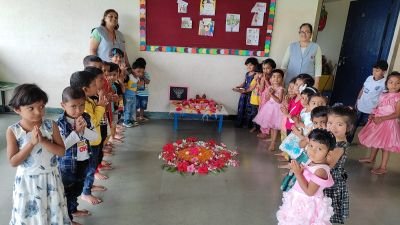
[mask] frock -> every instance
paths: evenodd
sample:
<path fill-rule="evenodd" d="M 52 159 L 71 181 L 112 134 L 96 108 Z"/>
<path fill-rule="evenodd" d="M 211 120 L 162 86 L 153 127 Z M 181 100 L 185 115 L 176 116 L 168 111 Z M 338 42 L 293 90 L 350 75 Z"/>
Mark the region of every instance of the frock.
<path fill-rule="evenodd" d="M 345 163 L 347 159 L 347 150 L 349 146 L 348 142 L 343 141 L 336 143 L 336 148 L 343 148 L 344 152 L 336 164 L 331 170 L 331 172 L 334 182 L 333 186 L 324 190 L 324 194 L 328 197 L 332 199 L 332 206 L 334 210 L 334 214 L 331 219 L 331 222 L 334 223 L 344 224 L 345 219 L 349 216 L 349 193 L 346 182 L 347 182 L 347 173 L 344 168 Z"/>
<path fill-rule="evenodd" d="M 64 193 L 64 189 L 57 165 L 57 159 L 55 155 L 42 147 L 40 143 L 35 145 L 30 154 L 17 168 L 13 191 L 13 206 L 11 219 L 8 225 L 70 225 L 71 223 L 67 210 L 67 206 Z M 9 127 L 15 136 L 17 141 L 18 148 L 21 149 L 31 140 L 31 132 L 27 132 L 17 123 Z M 53 124 L 52 120 L 44 119 L 40 128 L 42 135 L 51 141 Z"/>
<path fill-rule="evenodd" d="M 379 148 L 387 151 L 394 152 L 400 152 L 400 123 L 398 119 L 393 119 L 389 120 L 385 120 L 379 124 L 375 124 L 371 119 L 368 122 L 360 132 L 358 136 L 361 144 L 367 147 L 372 148 Z M 378 106 L 371 112 L 376 116 L 386 116 L 391 114 L 395 112 L 396 105 L 400 100 L 400 93 L 384 93 L 380 95 Z"/>
<path fill-rule="evenodd" d="M 277 213 L 278 225 L 305 225 L 318 224 L 324 225 L 331 224 L 330 219 L 333 214 L 333 209 L 331 205 L 332 201 L 329 197 L 325 197 L 323 191 L 324 189 L 333 185 L 333 180 L 331 176 L 329 166 L 320 164 L 320 165 L 307 166 L 304 168 L 303 175 L 307 181 L 312 181 L 320 186 L 316 193 L 312 196 L 309 196 L 304 193 L 297 181 L 293 187 L 287 192 L 283 192 L 283 203 Z M 325 170 L 328 175 L 328 179 L 323 179 L 315 175 L 314 172 L 320 168 Z"/>
<path fill-rule="evenodd" d="M 268 128 L 278 130 L 282 129 L 281 128 L 282 121 L 283 117 L 283 114 L 280 108 L 281 104 L 277 102 L 271 97 L 263 106 L 259 111 L 257 115 L 254 119 L 253 121 L 258 124 L 259 124 L 261 128 Z M 278 95 L 278 96 L 284 91 L 283 87 L 279 87 L 276 91 L 276 95 Z"/>

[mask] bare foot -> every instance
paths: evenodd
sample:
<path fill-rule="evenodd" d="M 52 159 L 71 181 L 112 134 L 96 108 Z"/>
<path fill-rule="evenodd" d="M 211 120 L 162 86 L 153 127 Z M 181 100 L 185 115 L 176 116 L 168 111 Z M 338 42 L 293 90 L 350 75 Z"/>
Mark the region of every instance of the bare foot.
<path fill-rule="evenodd" d="M 105 175 L 100 173 L 95 173 L 95 179 L 100 180 L 105 180 L 109 178 Z"/>
<path fill-rule="evenodd" d="M 112 149 L 110 148 L 103 148 L 102 152 L 103 150 L 103 153 L 112 153 Z"/>
<path fill-rule="evenodd" d="M 84 209 L 82 210 L 78 210 L 75 212 L 71 214 L 75 217 L 83 217 L 90 216 L 91 214 L 88 210 Z"/>
<path fill-rule="evenodd" d="M 105 160 L 102 160 L 101 164 L 104 166 L 111 166 L 112 164 L 112 163 Z"/>
<path fill-rule="evenodd" d="M 115 139 L 124 139 L 125 137 L 125 136 L 117 132 L 114 136 Z"/>
<path fill-rule="evenodd" d="M 275 151 L 275 143 L 271 143 L 268 149 L 266 150 L 271 151 Z"/>
<path fill-rule="evenodd" d="M 102 201 L 102 200 L 92 195 L 81 195 L 81 199 L 93 205 L 96 205 L 101 203 Z"/>
<path fill-rule="evenodd" d="M 102 163 L 102 167 L 101 165 L 100 170 L 111 170 L 114 168 L 109 165 L 103 165 Z"/>
<path fill-rule="evenodd" d="M 107 188 L 101 185 L 93 185 L 91 189 L 91 191 L 96 192 L 103 192 L 107 190 Z"/>
<path fill-rule="evenodd" d="M 260 133 L 256 135 L 258 136 L 257 137 L 261 139 L 268 139 L 268 134 Z"/>
<path fill-rule="evenodd" d="M 285 169 L 290 169 L 290 165 L 287 163 L 283 164 L 278 165 L 278 168 Z"/>
<path fill-rule="evenodd" d="M 248 132 L 253 133 L 258 129 L 255 127 L 254 127 Z"/>
<path fill-rule="evenodd" d="M 383 168 L 374 168 L 376 169 L 372 169 L 371 172 L 373 174 L 378 175 L 382 175 L 388 172 L 387 171 L 387 170 Z"/>
<path fill-rule="evenodd" d="M 364 163 L 371 163 L 374 161 L 369 158 L 362 158 L 358 160 L 359 162 Z"/>
<path fill-rule="evenodd" d="M 115 143 L 123 143 L 123 142 L 122 138 L 117 138 L 117 135 L 115 135 L 115 137 L 111 139 L 110 138 L 110 142 Z"/>
<path fill-rule="evenodd" d="M 114 154 L 111 152 L 104 152 L 103 150 L 103 155 L 106 156 L 111 156 Z"/>
<path fill-rule="evenodd" d="M 73 221 L 71 221 L 71 224 L 74 225 L 81 225 L 83 224 Z"/>

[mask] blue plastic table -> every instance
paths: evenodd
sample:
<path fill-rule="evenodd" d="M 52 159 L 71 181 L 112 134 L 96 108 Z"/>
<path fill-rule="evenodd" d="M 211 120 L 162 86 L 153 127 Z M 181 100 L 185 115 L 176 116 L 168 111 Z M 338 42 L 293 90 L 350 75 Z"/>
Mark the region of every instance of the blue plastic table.
<path fill-rule="evenodd" d="M 178 131 L 179 117 L 183 118 L 184 117 L 188 118 L 207 119 L 218 120 L 218 132 L 222 132 L 223 122 L 223 116 L 228 114 L 226 110 L 222 105 L 221 110 L 217 110 L 217 112 L 213 114 L 209 115 L 208 113 L 202 111 L 200 114 L 196 112 L 189 111 L 184 109 L 181 111 L 176 111 L 176 107 L 172 102 L 170 105 L 170 113 L 173 114 L 174 118 L 174 122 L 173 127 L 174 131 Z"/>

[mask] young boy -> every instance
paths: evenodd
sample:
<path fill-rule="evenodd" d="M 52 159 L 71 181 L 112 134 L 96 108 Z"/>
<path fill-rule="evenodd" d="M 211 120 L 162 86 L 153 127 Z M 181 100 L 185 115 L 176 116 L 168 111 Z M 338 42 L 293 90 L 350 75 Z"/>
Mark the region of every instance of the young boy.
<path fill-rule="evenodd" d="M 102 69 L 103 65 L 103 61 L 97 56 L 93 55 L 90 55 L 86 56 L 83 60 L 83 62 L 84 68 L 89 67 L 95 67 L 101 69 Z"/>
<path fill-rule="evenodd" d="M 77 88 L 83 90 L 85 94 L 85 111 L 90 117 L 92 126 L 96 129 L 94 129 L 98 136 L 96 140 L 90 141 L 91 150 L 92 152 L 89 163 L 89 167 L 87 171 L 83 189 L 81 198 L 86 201 L 94 205 L 102 202 L 102 200 L 92 195 L 92 189 L 94 180 L 94 176 L 98 162 L 98 157 L 101 150 L 101 141 L 100 122 L 104 116 L 105 110 L 105 106 L 107 101 L 105 95 L 100 95 L 97 103 L 90 98 L 97 95 L 96 75 L 90 72 L 86 71 L 79 71 L 72 74 L 70 80 L 70 86 L 73 88 Z"/>
<path fill-rule="evenodd" d="M 136 120 L 136 111 L 137 89 L 138 77 L 143 76 L 144 70 L 143 66 L 136 62 L 132 64 L 132 71 L 133 73 L 128 74 L 127 78 L 126 78 L 124 98 L 125 98 L 124 107 L 124 119 L 123 126 L 128 127 L 132 127 L 137 126 L 139 125 L 137 121 Z"/>
<path fill-rule="evenodd" d="M 140 76 L 139 78 L 137 96 L 137 107 L 136 107 L 138 111 L 138 120 L 141 121 L 146 121 L 149 119 L 145 117 L 144 116 L 144 112 L 147 108 L 148 102 L 149 93 L 148 86 L 150 82 L 150 77 L 149 73 L 145 71 L 146 67 L 146 62 L 144 58 L 139 58 L 135 60 L 137 61 L 136 62 L 144 68 L 143 76 Z M 137 74 L 142 74 L 139 70 Z"/>
<path fill-rule="evenodd" d="M 66 196 L 69 216 L 74 225 L 79 225 L 79 223 L 73 221 L 73 216 L 77 216 L 77 217 L 90 215 L 89 211 L 76 209 L 78 205 L 77 198 L 81 195 L 83 188 L 85 179 L 89 166 L 89 162 L 91 151 L 89 141 L 95 141 L 98 137 L 97 133 L 93 131 L 91 126 L 90 117 L 87 113 L 84 113 L 85 103 L 86 98 L 85 93 L 82 89 L 68 87 L 63 90 L 62 97 L 62 101 L 61 105 L 64 110 L 57 122 L 58 126 L 66 148 L 65 155 L 61 157 L 58 157 L 59 169 L 61 174 Z"/>
<path fill-rule="evenodd" d="M 352 142 L 358 126 L 365 125 L 368 120 L 368 118 L 373 109 L 377 106 L 379 97 L 385 89 L 385 74 L 388 68 L 388 64 L 385 60 L 380 60 L 375 63 L 372 71 L 372 75 L 368 77 L 364 83 L 362 88 L 359 93 L 356 105 L 357 113 L 357 117 L 356 122 L 352 131 L 348 134 L 347 139 L 350 144 Z"/>

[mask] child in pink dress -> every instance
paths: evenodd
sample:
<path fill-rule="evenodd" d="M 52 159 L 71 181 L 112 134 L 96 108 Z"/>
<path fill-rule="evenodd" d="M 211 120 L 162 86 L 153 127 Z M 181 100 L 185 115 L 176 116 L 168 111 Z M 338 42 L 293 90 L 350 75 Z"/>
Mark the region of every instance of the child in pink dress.
<path fill-rule="evenodd" d="M 269 94 L 268 96 L 269 100 L 265 103 L 253 121 L 258 124 L 261 128 L 266 129 L 271 129 L 271 143 L 268 150 L 273 151 L 275 148 L 278 131 L 279 131 L 281 126 L 281 122 L 283 115 L 280 109 L 280 105 L 282 101 L 284 92 L 283 83 L 283 78 L 284 74 L 282 70 L 278 69 L 272 70 L 272 75 L 270 81 L 271 81 L 271 85 L 268 90 Z"/>
<path fill-rule="evenodd" d="M 335 148 L 336 141 L 334 135 L 330 132 L 324 129 L 313 129 L 308 136 L 309 142 L 306 147 L 307 153 L 311 161 L 311 163 L 303 168 L 298 164 L 296 160 L 292 160 L 291 164 L 291 168 L 297 178 L 295 185 L 287 192 L 283 192 L 283 203 L 277 213 L 278 225 L 300 225 L 323 224 L 331 224 L 330 219 L 333 214 L 332 202 L 330 198 L 324 196 L 323 190 L 328 187 L 331 187 L 334 183 L 330 173 L 330 167 L 328 166 L 327 159 L 328 153 Z"/>
<path fill-rule="evenodd" d="M 395 152 L 400 153 L 400 123 L 398 118 L 400 117 L 400 73 L 396 72 L 392 72 L 387 78 L 386 85 L 387 92 L 380 95 L 378 106 L 372 111 L 368 122 L 358 135 L 360 143 L 365 146 L 371 148 L 370 157 L 361 159 L 358 161 L 365 163 L 371 163 L 375 161 L 378 150 L 382 150 L 382 157 L 380 166 L 371 170 L 371 173 L 379 175 L 387 172 L 387 165 L 389 158 L 390 152 Z"/>
<path fill-rule="evenodd" d="M 259 109 L 260 110 L 265 104 L 269 99 L 269 91 L 271 74 L 272 70 L 276 68 L 276 64 L 274 60 L 270 58 L 268 58 L 262 62 L 262 68 L 263 74 L 260 82 L 259 91 L 260 98 Z M 261 139 L 266 139 L 270 131 L 268 128 L 260 128 L 261 133 L 260 133 L 256 136 Z"/>

